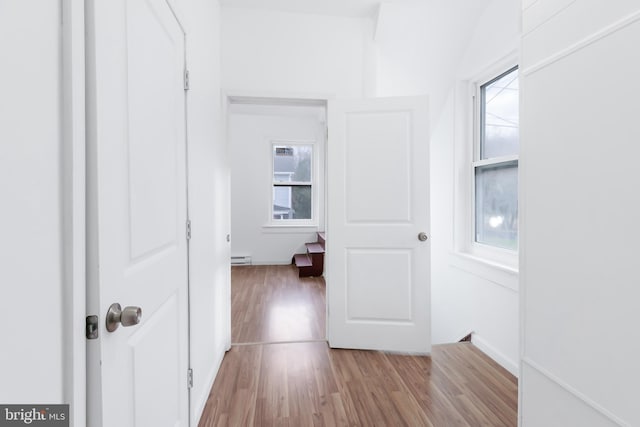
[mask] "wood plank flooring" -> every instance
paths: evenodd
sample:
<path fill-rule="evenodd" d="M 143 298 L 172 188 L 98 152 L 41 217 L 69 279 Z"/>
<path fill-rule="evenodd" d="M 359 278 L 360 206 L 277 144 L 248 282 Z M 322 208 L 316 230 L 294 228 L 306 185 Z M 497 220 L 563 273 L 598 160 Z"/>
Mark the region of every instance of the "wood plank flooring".
<path fill-rule="evenodd" d="M 330 349 L 324 341 L 247 345 L 236 345 L 226 354 L 203 413 L 198 427 L 229 426 L 442 426 L 517 426 L 517 379 L 469 343 L 462 343 L 434 346 L 431 357 L 392 354 L 383 352 Z M 258 287 L 268 282 L 277 287 L 276 280 L 268 277 L 273 274 L 289 281 L 289 273 L 282 268 L 241 267 L 233 269 L 232 280 L 246 280 Z M 261 319 L 254 313 L 235 313 L 231 322 L 243 321 L 236 331 L 244 331 L 251 342 L 263 341 L 265 328 L 250 323 Z M 234 283 L 231 288 L 253 298 L 255 293 L 266 293 L 267 297 L 259 300 L 265 305 L 258 310 L 267 317 L 272 309 L 266 306 L 278 300 L 276 291 L 252 290 Z M 324 323 L 324 299 L 323 307 L 309 311 L 322 313 L 322 321 L 309 320 L 307 324 Z M 235 305 L 242 305 L 240 296 L 234 294 Z M 315 293 L 314 286 L 307 286 L 307 290 Z M 313 329 L 305 325 L 305 333 Z"/>
<path fill-rule="evenodd" d="M 325 331 L 326 306 L 325 299 L 325 283 L 323 277 L 298 278 L 298 270 L 292 265 L 278 265 L 276 266 L 234 266 L 231 273 L 232 315 L 232 343 L 283 342 L 291 341 L 324 340 L 326 336 Z"/>

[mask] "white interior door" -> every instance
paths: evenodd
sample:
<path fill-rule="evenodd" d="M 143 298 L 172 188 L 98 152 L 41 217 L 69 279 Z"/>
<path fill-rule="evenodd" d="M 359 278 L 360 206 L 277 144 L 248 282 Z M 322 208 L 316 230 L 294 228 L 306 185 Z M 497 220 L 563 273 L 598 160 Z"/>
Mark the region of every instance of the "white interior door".
<path fill-rule="evenodd" d="M 428 101 L 423 97 L 409 97 L 329 102 L 328 185 L 327 265 L 328 313 L 328 334 L 330 347 L 385 350 L 418 353 L 430 353 L 430 241 L 418 239 L 421 232 L 429 236 L 429 156 Z"/>
<path fill-rule="evenodd" d="M 94 0 L 87 4 L 88 94 L 88 162 L 90 309 L 99 314 L 99 339 L 89 342 L 89 426 L 188 426 L 188 399 L 187 376 L 188 363 L 187 244 L 185 226 L 187 217 L 186 184 L 185 94 L 183 80 L 185 39 L 183 30 L 165 0 Z M 142 318 L 139 324 L 109 332 L 105 327 L 107 311 L 112 303 L 142 308 Z"/>

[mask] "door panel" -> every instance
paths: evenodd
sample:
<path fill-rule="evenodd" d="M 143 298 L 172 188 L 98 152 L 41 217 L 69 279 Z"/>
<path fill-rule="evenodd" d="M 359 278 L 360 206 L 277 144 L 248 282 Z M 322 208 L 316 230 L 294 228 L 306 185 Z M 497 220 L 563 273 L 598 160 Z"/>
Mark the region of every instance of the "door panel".
<path fill-rule="evenodd" d="M 128 343 L 133 361 L 133 396 L 135 404 L 136 426 L 151 426 L 174 425 L 167 420 L 175 422 L 181 418 L 180 394 L 184 392 L 185 378 L 180 366 L 180 346 L 179 319 L 177 315 L 179 311 L 179 297 L 174 294 L 159 309 L 155 311 L 152 318 L 144 322 L 129 338 Z M 162 394 L 155 391 L 162 390 Z"/>
<path fill-rule="evenodd" d="M 90 306 L 95 306 L 100 318 L 100 337 L 97 343 L 89 343 L 89 370 L 97 373 L 89 376 L 90 403 L 98 407 L 90 410 L 90 424 L 100 426 L 186 426 L 188 422 L 187 370 L 188 366 L 186 195 L 185 95 L 183 87 L 184 53 L 184 32 L 165 0 L 119 0 L 104 2 L 95 0 L 88 3 L 88 103 L 88 187 L 91 194 L 89 207 L 90 295 Z M 107 310 L 112 303 L 143 308 L 141 324 L 108 332 L 104 325 Z"/>
<path fill-rule="evenodd" d="M 405 323 L 412 320 L 411 262 L 412 255 L 410 250 L 400 249 L 347 249 L 347 275 L 345 284 L 347 291 L 347 321 L 367 320 L 372 321 L 382 321 L 387 323 L 398 322 Z M 370 295 L 389 295 L 388 299 L 372 299 Z"/>
<path fill-rule="evenodd" d="M 374 223 L 381 222 L 390 223 L 407 222 L 411 220 L 410 192 L 411 188 L 411 112 L 386 111 L 388 112 L 348 112 L 345 118 L 347 127 L 345 138 L 346 159 L 345 170 L 346 174 L 347 210 L 347 219 L 349 223 Z M 388 144 L 393 139 L 393 145 Z M 382 199 L 386 203 L 379 203 Z"/>
<path fill-rule="evenodd" d="M 175 65 L 184 63 L 183 48 L 184 38 L 182 33 L 175 31 L 176 24 L 162 14 L 163 5 L 156 2 L 138 0 L 127 2 L 127 50 L 128 118 L 130 211 L 132 257 L 136 258 L 169 246 L 174 246 L 178 234 L 175 226 L 178 207 L 177 159 L 180 155 L 175 143 L 184 131 L 183 124 L 175 120 L 185 113 L 182 108 L 184 95 L 182 91 L 162 91 L 157 88 L 168 88 L 182 80 L 182 68 Z M 153 153 L 153 168 L 149 167 L 149 155 Z"/>
<path fill-rule="evenodd" d="M 329 197 L 327 236 L 327 271 L 329 318 L 329 342 L 332 347 L 370 349 L 423 353 L 430 352 L 430 243 L 417 240 L 420 232 L 429 232 L 429 144 L 427 98 L 383 98 L 354 101 L 333 101 L 329 103 L 328 191 Z"/>

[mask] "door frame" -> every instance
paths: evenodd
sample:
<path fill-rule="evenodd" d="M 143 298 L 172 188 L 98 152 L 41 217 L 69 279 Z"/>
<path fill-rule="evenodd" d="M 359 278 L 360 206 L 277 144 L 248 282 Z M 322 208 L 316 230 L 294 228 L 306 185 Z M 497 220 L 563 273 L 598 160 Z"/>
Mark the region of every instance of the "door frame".
<path fill-rule="evenodd" d="M 86 204 L 85 189 L 86 185 L 85 134 L 85 31 L 84 3 L 73 0 L 62 0 L 60 5 L 62 18 L 61 57 L 62 80 L 61 84 L 62 104 L 61 181 L 61 200 L 63 255 L 61 260 L 63 291 L 62 299 L 63 353 L 62 379 L 63 383 L 63 403 L 70 404 L 70 414 L 71 425 L 84 425 L 86 421 L 87 388 L 85 323 L 86 311 Z"/>
<path fill-rule="evenodd" d="M 274 105 L 285 103 L 294 103 L 297 101 L 301 103 L 316 102 L 320 102 L 324 103 L 327 116 L 327 122 L 325 126 L 324 157 L 323 189 L 324 205 L 324 226 L 326 231 L 329 215 L 329 211 L 331 203 L 328 192 L 328 173 L 330 165 L 329 159 L 327 155 L 331 145 L 331 141 L 329 137 L 329 129 L 331 125 L 329 121 L 329 102 L 338 98 L 333 94 L 321 93 L 273 92 L 264 92 L 247 90 L 223 89 L 222 96 L 223 138 L 227 145 L 227 151 L 229 142 L 228 135 L 229 128 L 230 106 L 234 101 L 241 100 L 245 102 L 257 101 Z M 327 263 L 325 258 L 325 270 L 324 275 L 326 286 L 325 290 L 326 294 L 325 315 L 325 340 L 329 342 L 330 333 L 329 316 L 329 295 L 331 291 L 331 279 L 328 274 Z M 227 329 L 231 332 L 231 326 L 230 322 Z M 229 288 L 229 296 L 232 292 Z M 231 316 L 229 316 L 229 322 L 231 321 Z M 431 295 L 431 288 L 428 293 Z"/>
<path fill-rule="evenodd" d="M 323 105 L 325 109 L 325 114 L 328 110 L 328 101 L 334 97 L 326 94 L 294 93 L 269 92 L 265 93 L 252 91 L 228 90 L 222 89 L 222 95 L 223 139 L 227 147 L 227 152 L 229 152 L 229 131 L 230 105 L 241 103 L 245 104 L 284 105 Z M 328 123 L 325 124 L 324 147 L 320 154 L 323 156 L 322 184 L 322 194 L 317 195 L 323 199 L 323 212 L 324 224 L 319 228 L 326 227 L 328 199 L 327 198 L 327 169 Z M 231 333 L 229 333 L 229 338 L 228 349 L 231 349 Z M 229 321 L 228 330 L 231 331 L 231 316 L 229 316 Z M 229 296 L 232 292 L 229 288 Z"/>
<path fill-rule="evenodd" d="M 328 113 L 328 102 L 336 97 L 332 94 L 322 93 L 271 92 L 265 92 L 245 90 L 222 89 L 222 109 L 223 127 L 222 125 L 223 139 L 227 147 L 227 152 L 229 152 L 229 128 L 230 106 L 234 101 L 241 100 L 247 103 L 258 102 L 270 105 L 288 104 L 295 105 L 296 101 L 302 105 L 310 103 L 323 103 L 325 109 L 325 113 Z M 328 132 L 328 121 L 325 125 L 324 146 L 323 152 L 321 153 L 324 158 L 324 169 L 322 173 L 323 193 L 319 196 L 324 198 L 323 208 L 324 226 L 326 228 L 329 202 L 327 188 L 328 165 L 327 152 L 329 143 Z M 325 304 L 325 335 L 324 339 L 328 341 L 329 334 L 328 325 L 328 301 Z M 231 308 L 229 305 L 228 327 L 229 335 L 229 339 L 227 348 L 231 349 Z M 329 281 L 325 273 L 325 280 L 326 286 L 325 291 L 328 295 L 329 289 Z M 228 295 L 231 296 L 230 282 L 229 284 Z"/>
<path fill-rule="evenodd" d="M 86 135 L 87 123 L 85 98 L 86 94 L 85 29 L 85 3 L 74 0 L 61 0 L 61 80 L 60 89 L 62 97 L 61 110 L 61 124 L 62 140 L 60 148 L 61 180 L 62 254 L 61 262 L 62 272 L 62 314 L 63 363 L 61 367 L 63 403 L 70 405 L 70 425 L 81 426 L 87 424 L 89 391 L 87 384 L 87 345 L 89 341 L 85 338 L 86 316 L 90 314 L 87 299 L 89 291 L 87 277 L 87 206 L 86 188 L 87 182 Z M 187 27 L 181 13 L 171 3 L 167 2 L 185 34 L 185 66 L 187 58 L 186 39 Z M 190 309 L 187 305 L 188 362 L 191 366 Z M 189 423 L 192 417 L 191 389 L 188 396 Z M 185 93 L 185 131 L 187 128 L 188 97 Z M 189 195 L 188 163 L 186 171 L 187 199 Z M 190 260 L 187 253 L 187 273 L 191 269 Z M 187 296 L 191 291 L 189 282 L 187 282 Z M 188 137 L 186 143 L 187 157 L 189 152 Z"/>

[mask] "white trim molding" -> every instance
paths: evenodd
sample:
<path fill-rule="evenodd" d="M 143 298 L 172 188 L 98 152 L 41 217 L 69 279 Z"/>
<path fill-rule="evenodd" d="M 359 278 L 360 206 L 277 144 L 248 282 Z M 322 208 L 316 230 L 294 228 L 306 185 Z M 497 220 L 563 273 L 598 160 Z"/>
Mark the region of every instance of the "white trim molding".
<path fill-rule="evenodd" d="M 517 363 L 506 356 L 501 352 L 491 345 L 488 341 L 484 339 L 480 336 L 475 333 L 472 336 L 472 343 L 479 349 L 488 356 L 507 370 L 513 375 L 517 378 L 519 377 L 519 367 Z"/>
<path fill-rule="evenodd" d="M 510 290 L 517 293 L 519 289 L 518 280 L 518 270 L 511 267 L 469 254 L 462 252 L 453 252 L 450 258 L 450 265 L 451 267 L 473 275 Z"/>
<path fill-rule="evenodd" d="M 62 73 L 62 174 L 61 183 L 62 189 L 63 271 L 63 341 L 64 362 L 62 367 L 64 403 L 70 404 L 70 426 L 82 426 L 87 422 L 86 355 L 85 320 L 86 312 L 86 242 L 85 158 L 85 12 L 84 3 L 73 0 L 62 0 L 61 5 L 62 27 L 61 47 L 62 59 L 61 67 Z"/>
<path fill-rule="evenodd" d="M 202 393 L 192 404 L 193 412 L 189 414 L 192 418 L 191 421 L 193 426 L 198 425 L 203 413 L 209 396 L 217 375 L 227 351 L 230 349 L 230 344 L 228 349 L 219 349 L 214 353 L 220 355 L 207 374 L 207 381 L 205 382 L 206 386 L 202 389 Z"/>
<path fill-rule="evenodd" d="M 638 11 L 621 19 L 614 23 L 606 27 L 559 51 L 545 58 L 530 66 L 522 67 L 521 74 L 524 76 L 529 76 L 569 56 L 574 53 L 583 49 L 639 21 L 640 21 L 640 9 Z"/>
<path fill-rule="evenodd" d="M 575 388 L 540 365 L 525 355 L 522 359 L 522 364 L 532 368 L 544 377 L 567 392 L 590 408 L 594 410 L 616 425 L 623 427 L 631 427 L 631 424 L 620 418 L 607 409 L 579 391 Z"/>

